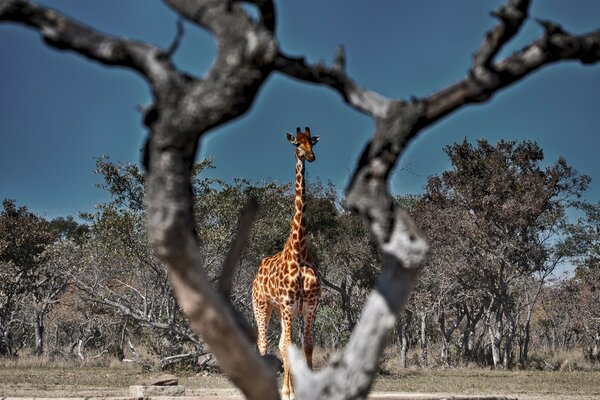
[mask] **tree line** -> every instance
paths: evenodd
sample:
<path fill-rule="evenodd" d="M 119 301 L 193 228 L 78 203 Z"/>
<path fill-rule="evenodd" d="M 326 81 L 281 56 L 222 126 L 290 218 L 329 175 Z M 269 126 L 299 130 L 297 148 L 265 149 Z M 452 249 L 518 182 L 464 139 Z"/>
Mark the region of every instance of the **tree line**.
<path fill-rule="evenodd" d="M 554 368 L 551 356 L 573 350 L 592 363 L 599 363 L 600 323 L 600 205 L 580 200 L 590 183 L 590 177 L 578 173 L 562 158 L 551 164 L 544 161 L 543 150 L 535 143 L 501 141 L 493 145 L 482 139 L 473 144 L 465 140 L 444 148 L 452 167 L 447 171 L 428 178 L 422 193 L 395 197 L 398 207 L 408 210 L 431 247 L 410 302 L 397 320 L 389 350 L 399 355 L 400 366 L 459 366 L 470 364 L 508 368 L 516 366 Z M 57 359 L 84 360 L 110 358 L 154 368 L 183 363 L 200 368 L 215 365 L 205 342 L 192 331 L 176 301 L 166 270 L 149 244 L 146 225 L 145 175 L 134 165 L 98 158 L 96 171 L 103 181 L 99 186 L 110 195 L 110 200 L 76 219 L 70 216 L 51 219 L 35 214 L 13 200 L 4 200 L 0 220 L 0 355 L 7 358 L 30 354 Z M 316 260 L 324 291 L 316 322 L 315 344 L 328 351 L 344 347 L 383 265 L 375 240 L 361 220 L 343 207 L 336 187 L 316 181 L 308 184 L 307 215 L 310 250 Z M 247 321 L 252 321 L 250 286 L 261 258 L 277 251 L 288 235 L 293 206 L 292 186 L 271 181 L 255 183 L 240 178 L 229 182 L 204 176 L 214 163 L 205 159 L 194 166 L 192 183 L 196 237 L 202 245 L 202 267 L 216 286 L 227 251 L 237 229 L 238 218 L 249 197 L 256 200 L 261 208 L 233 279 L 231 302 Z M 559 271 L 569 264 L 575 267 L 574 275 L 561 276 Z M 278 329 L 272 326 L 268 340 L 277 342 Z"/>

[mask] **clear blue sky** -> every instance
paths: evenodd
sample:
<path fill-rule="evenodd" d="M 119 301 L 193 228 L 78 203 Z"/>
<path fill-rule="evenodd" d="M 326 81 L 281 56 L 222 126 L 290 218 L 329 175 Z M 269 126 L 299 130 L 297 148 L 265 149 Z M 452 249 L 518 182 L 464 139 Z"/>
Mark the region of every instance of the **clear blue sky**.
<path fill-rule="evenodd" d="M 35 31 L 13 24 L 0 24 L 0 198 L 13 198 L 35 211 L 51 217 L 93 210 L 95 204 L 106 200 L 106 195 L 94 186 L 100 179 L 93 175 L 95 156 L 108 155 L 115 161 L 138 162 L 145 133 L 136 106 L 150 103 L 149 87 L 137 75 L 124 69 L 101 66 L 70 52 L 59 52 L 44 45 Z M 362 0 L 279 0 L 277 4 L 279 44 L 290 55 L 305 55 L 309 61 L 331 62 L 338 43 L 346 47 L 348 72 L 359 84 L 395 98 L 423 97 L 464 77 L 485 32 L 496 23 L 489 15 L 502 1 Z M 411 146 L 399 164 L 407 169 L 394 174 L 391 184 L 394 193 L 419 193 L 428 175 L 442 172 L 449 165 L 441 147 L 468 138 L 536 140 L 542 147 L 549 163 L 562 155 L 581 172 L 594 178 L 586 199 L 595 202 L 600 200 L 600 131 L 600 65 L 586 67 L 576 63 L 564 63 L 543 69 L 482 105 L 468 106 L 424 132 Z M 257 181 L 271 178 L 281 182 L 292 181 L 294 170 L 292 150 L 284 136 L 285 131 L 307 126 L 322 138 L 315 150 L 318 159 L 307 167 L 309 176 L 345 188 L 351 166 L 372 133 L 373 121 L 347 107 L 336 93 L 321 87 L 308 85 L 274 74 L 262 89 L 250 113 L 207 136 L 201 144 L 201 157 L 214 156 L 217 168 L 212 174 L 225 178 L 244 177 Z M 166 48 L 175 34 L 176 15 L 160 1 L 144 0 L 45 0 L 39 1 L 104 32 L 145 40 Z M 600 1 L 537 0 L 533 2 L 531 17 L 556 20 L 567 30 L 579 34 L 600 28 Z M 185 37 L 174 59 L 181 68 L 197 76 L 206 73 L 216 52 L 211 36 L 187 23 Z M 519 36 L 502 54 L 518 49 L 541 34 L 541 28 L 531 19 Z"/>

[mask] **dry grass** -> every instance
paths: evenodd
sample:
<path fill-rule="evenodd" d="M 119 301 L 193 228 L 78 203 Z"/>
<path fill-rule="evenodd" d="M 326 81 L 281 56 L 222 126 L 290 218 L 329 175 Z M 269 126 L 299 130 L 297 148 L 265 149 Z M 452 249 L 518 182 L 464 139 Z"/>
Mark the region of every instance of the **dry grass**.
<path fill-rule="evenodd" d="M 121 396 L 126 395 L 129 386 L 138 382 L 145 376 L 139 368 L 113 368 L 81 365 L 77 366 L 55 365 L 50 364 L 42 365 L 25 365 L 18 363 L 5 363 L 0 366 L 0 397 L 8 396 L 15 397 L 33 397 L 106 396 Z"/>
<path fill-rule="evenodd" d="M 589 399 L 600 398 L 600 371 L 498 371 L 470 369 L 435 369 L 431 370 L 413 369 L 404 370 L 379 377 L 373 390 L 390 392 L 476 394 L 486 395 L 493 394 L 508 395 L 522 399 Z M 29 360 L 25 362 L 11 361 L 0 361 L 0 397 L 92 397 L 127 396 L 129 386 L 161 373 L 144 372 L 139 366 L 107 365 L 68 365 L 64 363 L 36 362 Z M 180 377 L 181 383 L 190 389 L 224 389 L 232 387 L 228 380 L 221 374 L 189 374 Z"/>
<path fill-rule="evenodd" d="M 587 372 L 579 371 L 575 372 L 557 371 L 553 372 L 545 371 L 507 371 L 475 369 L 439 369 L 435 370 L 411 370 L 401 373 L 379 377 L 375 384 L 375 390 L 389 392 L 405 392 L 475 394 L 485 395 L 498 394 L 519 396 L 523 395 L 562 398 L 572 396 L 588 396 L 592 398 L 600 398 L 600 372 L 595 371 Z"/>

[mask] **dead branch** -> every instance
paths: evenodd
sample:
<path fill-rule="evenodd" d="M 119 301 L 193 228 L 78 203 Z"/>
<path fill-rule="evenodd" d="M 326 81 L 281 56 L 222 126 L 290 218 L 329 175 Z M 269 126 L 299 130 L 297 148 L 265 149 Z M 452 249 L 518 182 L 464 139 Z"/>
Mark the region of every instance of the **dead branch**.
<path fill-rule="evenodd" d="M 219 289 L 226 298 L 229 298 L 231 294 L 233 276 L 241 259 L 242 253 L 245 248 L 249 238 L 250 232 L 258 213 L 258 203 L 255 198 L 250 198 L 241 213 L 235 236 L 230 244 L 228 252 L 223 263 L 221 274 L 219 278 Z"/>
<path fill-rule="evenodd" d="M 291 77 L 304 81 L 314 83 L 323 84 L 330 87 L 338 92 L 350 106 L 375 118 L 378 118 L 387 115 L 391 100 L 380 94 L 363 88 L 356 84 L 345 72 L 342 67 L 345 63 L 345 56 L 341 55 L 339 50 L 333 67 L 328 67 L 322 64 L 312 65 L 307 64 L 303 57 L 295 57 L 289 56 L 280 51 L 275 60 L 275 68 L 279 71 Z"/>
<path fill-rule="evenodd" d="M 58 49 L 74 51 L 92 60 L 108 65 L 125 67 L 138 72 L 150 82 L 156 94 L 161 93 L 174 85 L 179 85 L 184 78 L 170 61 L 163 50 L 147 43 L 116 37 L 101 33 L 71 19 L 54 10 L 37 5 L 24 0 L 1 0 L 0 5 L 0 20 L 21 23 L 36 29 L 47 44 Z"/>

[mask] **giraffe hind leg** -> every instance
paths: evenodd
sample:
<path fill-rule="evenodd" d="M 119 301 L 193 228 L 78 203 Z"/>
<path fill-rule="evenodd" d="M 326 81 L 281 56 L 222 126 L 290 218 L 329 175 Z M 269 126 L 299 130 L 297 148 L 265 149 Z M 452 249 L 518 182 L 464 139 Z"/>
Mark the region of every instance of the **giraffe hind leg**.
<path fill-rule="evenodd" d="M 313 354 L 313 345 L 314 333 L 313 326 L 316 312 L 317 304 L 306 304 L 303 313 L 303 334 L 304 344 L 303 342 L 307 366 L 311 369 L 313 368 L 312 356 Z"/>
<path fill-rule="evenodd" d="M 292 342 L 292 320 L 293 314 L 292 309 L 281 309 L 281 335 L 279 344 L 279 348 L 283 363 L 284 369 L 284 373 L 281 394 L 282 400 L 293 400 L 295 397 L 293 389 L 292 380 L 289 368 L 289 361 L 287 348 Z"/>

